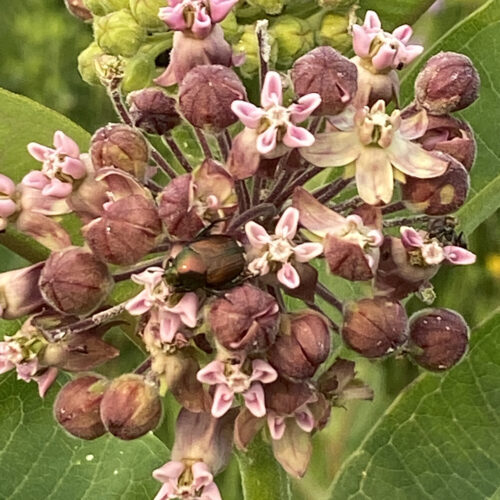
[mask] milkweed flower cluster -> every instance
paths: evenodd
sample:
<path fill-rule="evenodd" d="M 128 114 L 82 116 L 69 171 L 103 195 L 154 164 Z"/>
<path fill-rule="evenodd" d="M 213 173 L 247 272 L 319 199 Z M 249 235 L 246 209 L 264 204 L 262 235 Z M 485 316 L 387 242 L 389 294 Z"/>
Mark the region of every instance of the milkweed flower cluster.
<path fill-rule="evenodd" d="M 441 53 L 431 58 L 417 77 L 414 102 L 398 110 L 399 70 L 421 55 L 423 47 L 411 43 L 412 29 L 405 25 L 387 33 L 374 11 L 352 29 L 353 56 L 350 60 L 328 44 L 291 53 L 293 68 L 285 68 L 272 57 L 271 40 L 263 22 L 257 23 L 256 52 L 262 78 L 250 80 L 251 49 L 245 45 L 246 63 L 228 44 L 231 23 L 220 24 L 242 6 L 234 0 L 168 0 L 150 11 L 134 7 L 117 11 L 67 4 L 73 14 L 95 23 L 97 74 L 113 101 L 122 123 L 109 124 L 94 132 L 88 153 L 63 131 L 54 131 L 54 148 L 31 142 L 27 151 L 42 164 L 17 182 L 0 175 L 0 229 L 14 227 L 51 250 L 45 261 L 0 275 L 0 316 L 8 321 L 23 318 L 22 329 L 0 341 L 0 374 L 14 369 L 22 381 L 36 380 L 43 397 L 59 371 L 86 372 L 63 387 L 55 402 L 55 418 L 69 433 L 87 440 L 109 433 L 123 440 L 135 439 L 156 428 L 162 417 L 173 418 L 164 398 L 168 391 L 182 407 L 177 419 L 175 440 L 170 460 L 152 474 L 162 485 L 155 499 L 221 499 L 214 477 L 226 467 L 234 447 L 244 452 L 258 434 L 266 435 L 276 459 L 291 476 L 304 476 L 312 454 L 311 436 L 323 429 L 349 399 L 372 399 L 373 390 L 356 378 L 355 362 L 331 356 L 332 341 L 340 338 L 356 355 L 372 359 L 404 355 L 428 370 L 441 371 L 455 365 L 467 350 L 468 328 L 458 312 L 430 307 L 408 319 L 402 300 L 414 293 L 427 304 L 433 297 L 431 280 L 442 265 L 471 265 L 475 260 L 451 214 L 466 201 L 475 150 L 473 130 L 451 114 L 475 102 L 480 82 L 471 60 L 457 53 Z M 127 328 L 148 355 L 134 373 L 125 373 L 112 380 L 89 371 L 121 354 L 101 336 L 115 326 Z M 171 51 L 169 63 L 129 93 L 133 54 L 145 43 Z M 369 294 L 346 301 L 335 286 L 343 280 L 366 283 Z M 80 220 L 84 246 L 75 245 L 66 229 L 64 214 Z M 157 150 L 152 135 L 160 136 L 170 154 Z M 186 146 L 176 133 L 191 130 Z M 117 284 L 129 281 L 127 297 Z M 448 86 L 459 75 L 468 81 Z M 288 307 L 287 296 L 301 306 Z M 276 32 L 284 44 L 283 25 Z"/>

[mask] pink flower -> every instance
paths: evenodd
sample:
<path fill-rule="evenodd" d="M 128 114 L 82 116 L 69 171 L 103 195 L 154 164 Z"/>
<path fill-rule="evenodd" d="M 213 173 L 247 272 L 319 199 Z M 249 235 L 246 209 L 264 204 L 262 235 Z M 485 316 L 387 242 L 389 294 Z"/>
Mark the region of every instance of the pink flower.
<path fill-rule="evenodd" d="M 314 142 L 314 136 L 308 130 L 294 125 L 305 120 L 322 103 L 319 94 L 315 93 L 307 94 L 300 98 L 293 104 L 286 108 L 282 104 L 282 83 L 278 73 L 271 71 L 266 74 L 261 94 L 261 109 L 246 101 L 238 100 L 233 101 L 231 108 L 245 126 L 251 129 L 258 129 L 259 133 L 257 137 L 257 149 L 261 155 L 266 155 L 272 153 L 280 141 L 287 147 L 292 148 L 311 146 Z"/>
<path fill-rule="evenodd" d="M 17 342 L 7 341 L 2 341 L 0 344 L 0 374 L 5 373 L 15 368 L 17 364 L 23 360 L 23 356 L 22 352 L 21 347 Z"/>
<path fill-rule="evenodd" d="M 375 12 L 369 10 L 366 14 L 363 26 L 353 25 L 353 47 L 356 55 L 364 59 L 369 59 L 377 72 L 382 72 L 390 68 L 397 69 L 401 69 L 403 65 L 407 65 L 410 63 L 423 52 L 423 47 L 419 45 L 407 45 L 413 33 L 411 26 L 405 25 L 399 26 L 391 34 L 383 31 L 379 17 Z"/>
<path fill-rule="evenodd" d="M 14 214 L 17 210 L 17 205 L 14 199 L 16 192 L 16 186 L 14 182 L 8 177 L 0 173 L 0 230 L 5 229 L 8 223 L 8 218 Z"/>
<path fill-rule="evenodd" d="M 213 479 L 213 476 L 206 464 L 202 462 L 195 462 L 191 467 L 182 462 L 174 461 L 170 461 L 158 469 L 153 472 L 153 477 L 164 484 L 156 496 L 154 500 L 169 500 L 173 499 L 192 500 L 222 500 L 220 493 Z"/>
<path fill-rule="evenodd" d="M 212 415 L 217 418 L 222 417 L 231 407 L 236 393 L 242 393 L 247 409 L 256 417 L 263 417 L 266 413 L 265 400 L 264 391 L 261 384 L 267 384 L 275 381 L 278 375 L 276 371 L 266 362 L 260 359 L 252 360 L 250 375 L 246 374 L 242 369 L 242 364 L 236 364 L 234 365 L 217 360 L 210 363 L 198 372 L 197 379 L 201 382 L 210 385 L 215 385 L 215 390 L 212 411 Z"/>
<path fill-rule="evenodd" d="M 144 286 L 144 290 L 128 302 L 126 308 L 129 313 L 133 315 L 141 315 L 153 309 L 157 312 L 160 326 L 159 331 L 160 341 L 164 343 L 171 343 L 182 324 L 190 328 L 194 328 L 197 322 L 198 300 L 196 294 L 191 292 L 184 294 L 180 300 L 174 304 L 171 303 L 171 294 L 168 286 L 163 279 L 164 269 L 160 267 L 151 267 L 141 273 L 131 277 L 133 281 Z"/>
<path fill-rule="evenodd" d="M 319 243 L 306 243 L 295 245 L 291 242 L 296 235 L 299 218 L 299 210 L 290 206 L 282 215 L 276 226 L 274 235 L 270 236 L 262 226 L 252 221 L 248 222 L 244 227 L 250 244 L 259 255 L 251 261 L 248 268 L 254 275 L 264 275 L 277 268 L 277 279 L 288 288 L 297 288 L 300 284 L 300 278 L 298 273 L 289 261 L 306 262 L 320 255 L 324 247 Z"/>
<path fill-rule="evenodd" d="M 406 249 L 411 250 L 409 251 L 418 249 L 425 264 L 430 266 L 437 265 L 446 260 L 451 263 L 457 265 L 467 265 L 475 263 L 476 259 L 476 255 L 466 249 L 452 245 L 443 246 L 437 239 L 433 238 L 429 239 L 414 229 L 409 227 L 404 226 L 400 228 L 402 242 Z"/>
<path fill-rule="evenodd" d="M 286 416 L 280 415 L 273 411 L 269 411 L 267 417 L 268 427 L 273 440 L 280 440 L 284 435 L 286 428 L 286 419 L 291 416 Z M 311 432 L 315 426 L 315 422 L 313 414 L 306 404 L 296 409 L 292 416 L 300 428 L 306 432 Z"/>
<path fill-rule="evenodd" d="M 212 29 L 212 25 L 223 20 L 238 0 L 169 0 L 169 6 L 160 9 L 159 14 L 160 19 L 166 23 L 172 30 L 181 31 L 189 30 L 198 38 L 204 38 L 209 35 Z"/>
<path fill-rule="evenodd" d="M 42 170 L 29 172 L 23 179 L 22 184 L 28 187 L 41 191 L 44 196 L 56 198 L 65 198 L 71 194 L 73 181 L 81 179 L 86 176 L 86 169 L 85 164 L 81 161 L 79 148 L 75 141 L 68 137 L 61 131 L 56 131 L 54 135 L 54 149 L 35 143 L 28 144 L 28 151 L 37 160 L 43 162 Z"/>
<path fill-rule="evenodd" d="M 442 175 L 448 167 L 448 163 L 434 156 L 412 141 L 422 136 L 426 131 L 428 120 L 425 112 L 418 113 L 408 119 L 402 120 L 400 110 L 394 110 L 390 116 L 386 114 L 386 108 L 384 100 L 379 100 L 370 108 L 366 106 L 360 110 L 348 109 L 343 113 L 330 119 L 331 123 L 339 130 L 317 134 L 314 146 L 301 150 L 302 156 L 316 166 L 325 167 L 336 167 L 354 164 L 356 183 L 360 197 L 368 204 L 390 203 L 395 179 L 405 182 L 405 175 L 420 178 L 432 178 Z"/>

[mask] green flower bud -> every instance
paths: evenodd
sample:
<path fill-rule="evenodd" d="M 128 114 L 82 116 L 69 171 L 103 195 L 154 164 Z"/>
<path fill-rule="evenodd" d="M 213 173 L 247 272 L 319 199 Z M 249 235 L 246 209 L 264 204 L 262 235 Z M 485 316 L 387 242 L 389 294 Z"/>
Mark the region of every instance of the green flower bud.
<path fill-rule="evenodd" d="M 121 80 L 123 77 L 125 64 L 126 64 L 125 60 L 120 56 L 114 56 L 103 53 L 103 54 L 97 56 L 94 60 L 95 71 L 99 80 L 103 85 L 107 85 L 116 80 Z"/>
<path fill-rule="evenodd" d="M 323 17 L 319 31 L 316 34 L 316 41 L 318 45 L 329 45 L 335 48 L 341 52 L 348 50 L 351 46 L 352 42 L 351 36 L 348 32 L 349 22 L 349 18 L 350 17 L 332 13 L 328 13 Z"/>
<path fill-rule="evenodd" d="M 246 25 L 242 35 L 236 46 L 236 53 L 245 53 L 245 60 L 243 65 L 239 67 L 241 75 L 246 78 L 250 78 L 259 72 L 259 51 L 257 38 L 254 25 Z M 271 34 L 269 37 L 269 42 L 271 46 L 269 66 L 273 67 L 277 59 L 278 51 L 278 46 Z"/>
<path fill-rule="evenodd" d="M 129 7 L 129 0 L 84 0 L 85 5 L 93 14 L 98 16 L 102 16 L 121 9 L 125 9 Z"/>
<path fill-rule="evenodd" d="M 92 20 L 92 14 L 85 6 L 83 0 L 64 0 L 65 5 L 70 14 L 79 19 L 83 21 L 88 21 Z"/>
<path fill-rule="evenodd" d="M 103 55 L 103 52 L 95 41 L 85 49 L 79 54 L 78 59 L 78 70 L 83 80 L 90 85 L 99 85 L 100 81 L 99 77 L 96 72 L 95 61 L 98 56 Z"/>
<path fill-rule="evenodd" d="M 278 45 L 278 57 L 277 62 L 279 67 L 288 68 L 293 62 L 296 59 L 314 47 L 314 35 L 307 21 L 288 15 L 278 17 L 280 18 L 273 24 L 270 30 Z"/>
<path fill-rule="evenodd" d="M 152 29 L 157 29 L 164 28 L 165 24 L 158 16 L 159 9 L 166 6 L 165 0 L 130 0 L 130 9 L 137 22 L 142 26 Z"/>
<path fill-rule="evenodd" d="M 125 67 L 122 83 L 122 90 L 127 93 L 147 87 L 152 86 L 152 81 L 155 75 L 155 60 L 148 55 L 140 52 L 127 61 Z"/>
<path fill-rule="evenodd" d="M 138 24 L 129 10 L 123 9 L 118 11 L 96 19 L 94 23 L 94 30 L 95 38 L 99 46 L 106 52 L 112 55 L 128 57 L 134 56 L 144 41 L 146 36 L 146 29 Z"/>
<path fill-rule="evenodd" d="M 259 7 L 263 9 L 267 14 L 273 15 L 280 14 L 285 6 L 288 2 L 288 0 L 247 0 L 248 4 L 252 6 Z"/>

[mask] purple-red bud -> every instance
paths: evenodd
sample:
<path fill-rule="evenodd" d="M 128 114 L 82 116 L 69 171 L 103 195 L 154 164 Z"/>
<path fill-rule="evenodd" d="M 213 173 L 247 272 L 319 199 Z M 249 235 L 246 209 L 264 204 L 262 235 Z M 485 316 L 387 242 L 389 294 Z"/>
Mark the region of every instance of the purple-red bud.
<path fill-rule="evenodd" d="M 321 98 L 321 102 L 312 115 L 335 115 L 344 110 L 347 105 L 351 103 L 357 91 L 357 69 L 355 65 L 330 46 L 322 46 L 314 49 L 298 59 L 294 64 L 291 74 L 296 94 L 300 97 L 310 93 L 318 93 Z"/>
<path fill-rule="evenodd" d="M 204 128 L 215 131 L 219 131 L 236 122 L 239 118 L 231 111 L 231 105 L 234 100 L 246 100 L 246 89 L 234 71 L 222 65 L 203 65 L 193 68 L 184 78 L 179 89 L 179 107 L 185 118 L 195 127 Z"/>
<path fill-rule="evenodd" d="M 327 320 L 320 314 L 313 311 L 307 311 L 302 313 L 294 314 L 283 320 L 281 332 L 276 341 L 268 351 L 268 361 L 282 376 L 294 379 L 306 379 L 312 377 L 321 364 L 326 360 L 330 351 L 331 340 Z"/>
<path fill-rule="evenodd" d="M 352 349 L 364 356 L 370 358 L 380 357 L 390 353 L 397 349 L 407 340 L 407 317 L 405 309 L 399 302 L 379 297 L 371 299 L 365 299 L 349 304 L 344 310 L 344 321 L 342 329 L 342 337 L 345 343 Z"/>
<path fill-rule="evenodd" d="M 83 21 L 88 21 L 92 20 L 93 16 L 90 10 L 86 6 L 84 0 L 64 0 L 65 5 L 68 11 L 75 17 Z"/>
<path fill-rule="evenodd" d="M 46 302 L 58 311 L 64 314 L 80 316 L 88 314 L 95 310 L 107 297 L 113 285 L 113 281 L 107 266 L 92 253 L 81 248 L 72 247 L 62 251 L 51 254 L 44 267 L 40 276 L 39 285 L 42 295 Z"/>
<path fill-rule="evenodd" d="M 82 377 L 78 378 L 68 383 L 62 388 L 57 397 L 54 404 L 54 415 L 59 424 L 70 434 L 81 439 L 92 440 L 104 435 L 106 431 L 100 416 L 100 405 L 107 382 L 103 377 L 92 375 Z"/>
<path fill-rule="evenodd" d="M 415 93 L 417 104 L 433 114 L 441 115 L 460 110 L 469 106 L 479 97 L 480 77 L 471 60 L 465 55 L 452 52 L 442 52 L 429 59 L 415 80 Z"/>
<path fill-rule="evenodd" d="M 106 429 L 115 436 L 124 440 L 131 440 L 142 436 L 148 432 L 155 429 L 161 420 L 162 412 L 162 405 L 156 386 L 140 375 L 132 374 L 125 374 L 113 380 L 106 390 L 101 403 L 100 414 Z"/>
<path fill-rule="evenodd" d="M 83 227 L 82 232 L 88 244 L 95 254 L 103 261 L 118 265 L 127 265 L 135 263 L 152 250 L 162 229 L 161 222 L 154 202 L 140 195 L 133 195 L 121 199 L 107 206 L 103 216 Z"/>
<path fill-rule="evenodd" d="M 140 128 L 149 134 L 164 135 L 179 124 L 181 120 L 176 108 L 176 100 L 166 94 L 162 89 L 153 87 L 147 88 L 130 93 L 127 98 L 130 114 L 135 126 Z"/>
<path fill-rule="evenodd" d="M 454 311 L 440 308 L 441 309 L 426 309 L 417 313 L 410 318 L 408 351 L 417 364 L 429 370 L 436 371 L 447 370 L 459 362 L 467 351 L 469 334 L 469 329 L 462 316 Z"/>
<path fill-rule="evenodd" d="M 208 322 L 218 342 L 227 349 L 236 351 L 243 350 L 248 352 L 267 349 L 274 342 L 278 330 L 279 318 L 279 308 L 277 303 L 271 295 L 251 285 L 243 285 L 232 290 L 213 302 L 208 315 Z"/>
<path fill-rule="evenodd" d="M 306 382 L 293 382 L 279 377 L 274 383 L 264 385 L 266 403 L 266 407 L 279 415 L 286 416 L 291 415 L 302 406 L 309 402 L 313 396 L 313 392 Z"/>

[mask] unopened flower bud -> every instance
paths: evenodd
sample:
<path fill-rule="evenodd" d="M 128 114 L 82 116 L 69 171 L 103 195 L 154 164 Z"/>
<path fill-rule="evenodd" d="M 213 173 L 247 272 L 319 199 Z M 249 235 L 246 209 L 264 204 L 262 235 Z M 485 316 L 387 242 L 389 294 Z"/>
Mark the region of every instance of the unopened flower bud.
<path fill-rule="evenodd" d="M 323 16 L 320 28 L 316 33 L 316 42 L 320 45 L 326 45 L 334 47 L 341 52 L 345 52 L 352 47 L 352 38 L 349 32 L 349 16 L 332 12 L 328 12 Z M 352 2 L 352 0 L 345 0 L 345 3 Z"/>
<path fill-rule="evenodd" d="M 58 311 L 64 314 L 81 316 L 90 313 L 98 307 L 108 295 L 113 285 L 113 281 L 106 265 L 99 260 L 90 252 L 81 248 L 72 247 L 52 254 L 46 262 L 40 276 L 39 285 L 42 295 L 46 302 Z"/>
<path fill-rule="evenodd" d="M 133 15 L 139 24 L 149 29 L 158 29 L 164 27 L 164 23 L 158 16 L 159 10 L 161 7 L 165 7 L 165 0 L 130 0 L 130 9 Z"/>
<path fill-rule="evenodd" d="M 355 65 L 331 47 L 323 46 L 315 49 L 306 54 L 296 61 L 292 70 L 292 75 L 295 91 L 299 97 L 312 93 L 318 93 L 321 98 L 321 103 L 312 115 L 334 115 L 339 113 L 352 101 L 357 89 L 357 69 Z"/>
<path fill-rule="evenodd" d="M 239 40 L 236 45 L 236 53 L 245 55 L 244 63 L 238 68 L 244 78 L 251 78 L 258 73 L 260 65 L 260 60 L 259 47 L 254 25 L 246 26 Z M 269 35 L 269 46 L 267 47 L 269 54 L 269 66 L 274 66 L 277 60 L 278 49 L 278 45 L 270 33 Z"/>
<path fill-rule="evenodd" d="M 108 86 L 123 78 L 126 62 L 124 58 L 120 56 L 116 56 L 103 53 L 103 54 L 96 56 L 94 60 L 94 65 L 96 74 L 101 84 L 105 86 Z"/>
<path fill-rule="evenodd" d="M 234 350 L 256 351 L 268 348 L 275 340 L 278 328 L 279 316 L 279 308 L 277 303 L 271 295 L 251 285 L 243 285 L 232 290 L 213 302 L 208 317 L 209 324 L 219 343 L 227 349 Z"/>
<path fill-rule="evenodd" d="M 92 251 L 103 261 L 119 265 L 128 265 L 137 262 L 153 248 L 162 229 L 161 222 L 154 202 L 140 195 L 131 195 L 108 205 L 102 217 L 95 219 L 81 230 Z"/>
<path fill-rule="evenodd" d="M 442 52 L 429 59 L 415 81 L 415 93 L 417 104 L 434 114 L 441 115 L 460 110 L 469 106 L 479 97 L 480 77 L 471 60 L 465 55 L 452 52 Z"/>
<path fill-rule="evenodd" d="M 143 51 L 139 51 L 136 55 L 126 61 L 124 68 L 123 77 L 121 84 L 121 88 L 123 92 L 128 93 L 152 85 L 156 71 L 155 58 Z"/>
<path fill-rule="evenodd" d="M 100 412 L 101 418 L 107 430 L 116 437 L 125 440 L 130 440 L 138 438 L 155 429 L 161 420 L 162 412 L 162 405 L 156 386 L 140 375 L 132 374 L 125 374 L 113 380 L 106 390 L 101 403 Z"/>
<path fill-rule="evenodd" d="M 98 44 L 105 52 L 116 56 L 131 57 L 135 55 L 146 37 L 146 29 L 138 24 L 129 10 L 122 9 L 94 20 L 94 32 L 95 38 Z"/>
<path fill-rule="evenodd" d="M 219 131 L 236 122 L 239 118 L 231 111 L 231 105 L 234 100 L 246 100 L 246 90 L 242 83 L 233 70 L 221 65 L 202 65 L 194 68 L 184 77 L 179 89 L 179 108 L 186 119 L 194 126 L 200 128 L 206 128 L 210 130 Z"/>
<path fill-rule="evenodd" d="M 313 311 L 305 312 L 291 315 L 283 322 L 282 331 L 275 342 L 268 351 L 268 361 L 282 376 L 294 379 L 304 379 L 312 377 L 318 368 L 327 358 L 330 351 L 330 337 L 327 320 L 321 315 Z"/>
<path fill-rule="evenodd" d="M 149 149 L 146 141 L 140 132 L 131 127 L 121 124 L 110 124 L 97 130 L 92 138 L 91 142 L 90 151 L 94 168 L 98 169 L 111 166 L 129 173 L 140 179 L 144 178 L 149 156 Z"/>
<path fill-rule="evenodd" d="M 289 68 L 293 61 L 309 50 L 314 47 L 314 34 L 307 21 L 290 15 L 285 15 L 279 17 L 269 30 L 278 45 L 278 57 L 277 62 L 281 68 Z"/>
<path fill-rule="evenodd" d="M 100 416 L 100 405 L 107 382 L 104 378 L 94 375 L 90 375 L 78 378 L 64 385 L 57 397 L 54 404 L 54 415 L 59 424 L 70 434 L 81 439 L 92 440 L 97 438 L 105 434 L 106 430 Z"/>
<path fill-rule="evenodd" d="M 365 299 L 349 304 L 344 311 L 344 321 L 342 329 L 342 336 L 345 343 L 352 349 L 364 356 L 370 358 L 380 357 L 389 354 L 401 346 L 407 338 L 407 317 L 404 307 L 398 302 L 379 297 L 371 299 Z"/>
<path fill-rule="evenodd" d="M 401 185 L 402 191 L 402 197 L 407 208 L 416 212 L 423 212 L 431 216 L 445 215 L 454 212 L 464 204 L 466 200 L 469 188 L 469 176 L 466 169 L 456 160 L 448 155 L 436 153 L 435 154 L 441 158 L 449 162 L 448 168 L 444 174 L 438 177 L 427 179 L 421 179 L 407 176 L 406 183 Z"/>
<path fill-rule="evenodd" d="M 100 79 L 98 75 L 97 75 L 95 62 L 96 58 L 104 54 L 102 50 L 95 41 L 93 42 L 79 54 L 78 59 L 78 70 L 83 80 L 90 85 L 100 85 Z"/>
<path fill-rule="evenodd" d="M 312 394 L 312 390 L 306 382 L 293 382 L 279 377 L 275 382 L 265 385 L 264 387 L 266 402 L 266 406 L 269 410 L 273 411 L 279 415 L 293 415 L 294 412 L 311 400 Z"/>
<path fill-rule="evenodd" d="M 98 16 L 102 16 L 121 9 L 127 9 L 129 6 L 129 0 L 83 0 L 84 4 L 94 15 Z"/>
<path fill-rule="evenodd" d="M 250 5 L 257 7 L 259 7 L 264 10 L 266 14 L 275 15 L 280 14 L 285 6 L 288 2 L 288 0 L 247 0 Z"/>
<path fill-rule="evenodd" d="M 78 18 L 83 21 L 87 21 L 91 20 L 93 16 L 89 9 L 85 5 L 84 0 L 64 0 L 67 9 L 73 16 Z"/>
<path fill-rule="evenodd" d="M 147 88 L 130 93 L 126 99 L 130 107 L 129 111 L 135 126 L 140 128 L 148 133 L 158 135 L 164 135 L 180 123 L 181 119 L 176 109 L 176 101 L 159 88 L 151 87 L 153 88 Z"/>
<path fill-rule="evenodd" d="M 454 311 L 440 308 L 441 309 L 425 309 L 410 317 L 408 351 L 417 364 L 429 370 L 440 371 L 449 369 L 461 360 L 468 347 L 469 329 L 461 315 Z"/>

